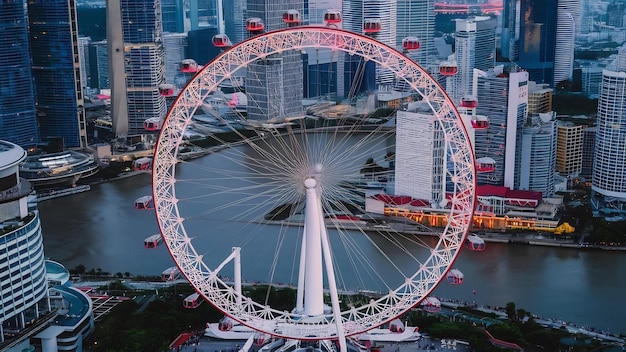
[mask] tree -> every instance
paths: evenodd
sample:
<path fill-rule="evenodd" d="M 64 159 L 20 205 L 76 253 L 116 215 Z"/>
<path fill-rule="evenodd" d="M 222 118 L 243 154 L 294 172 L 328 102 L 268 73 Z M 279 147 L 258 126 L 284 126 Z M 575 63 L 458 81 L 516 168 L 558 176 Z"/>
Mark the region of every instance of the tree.
<path fill-rule="evenodd" d="M 514 302 L 508 302 L 505 307 L 505 311 L 509 320 L 514 321 L 518 320 L 517 319 L 517 313 L 516 309 L 515 304 Z"/>

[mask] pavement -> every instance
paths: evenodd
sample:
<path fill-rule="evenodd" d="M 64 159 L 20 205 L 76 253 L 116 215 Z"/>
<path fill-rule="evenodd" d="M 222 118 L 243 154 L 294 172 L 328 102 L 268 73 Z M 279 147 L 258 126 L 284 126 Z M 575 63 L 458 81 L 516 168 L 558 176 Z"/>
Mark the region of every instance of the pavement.
<path fill-rule="evenodd" d="M 452 339 L 434 339 L 427 336 L 424 336 L 417 341 L 402 343 L 377 343 L 376 347 L 379 352 L 405 352 L 428 351 L 454 351 L 468 352 L 472 350 L 466 342 Z M 172 349 L 171 352 L 240 352 L 241 347 L 245 344 L 246 340 L 220 340 L 196 335 L 178 348 Z M 259 352 L 259 347 L 253 345 L 249 352 Z"/>

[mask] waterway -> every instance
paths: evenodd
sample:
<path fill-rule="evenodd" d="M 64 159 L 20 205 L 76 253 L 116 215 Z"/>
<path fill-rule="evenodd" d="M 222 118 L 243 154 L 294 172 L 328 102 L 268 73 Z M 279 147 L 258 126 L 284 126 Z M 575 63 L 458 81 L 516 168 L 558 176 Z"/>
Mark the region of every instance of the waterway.
<path fill-rule="evenodd" d="M 477 304 L 503 307 L 508 302 L 515 302 L 517 308 L 522 308 L 542 317 L 558 319 L 615 333 L 626 332 L 626 305 L 623 300 L 626 289 L 626 252 L 545 247 L 519 244 L 488 243 L 485 252 L 462 251 L 454 265 L 465 274 L 465 282 L 461 285 L 451 285 L 443 281 L 433 295 Z M 143 247 L 143 239 L 159 231 L 154 211 L 134 210 L 133 203 L 136 198 L 151 193 L 151 178 L 147 173 L 93 186 L 90 191 L 39 203 L 46 256 L 72 268 L 82 263 L 88 270 L 92 268 L 113 273 L 130 273 L 136 275 L 159 275 L 165 268 L 175 265 L 164 245 L 149 250 Z M 256 265 L 249 265 L 243 275 L 263 282 L 266 273 L 254 272 Z M 218 249 L 220 244 L 219 236 L 211 239 Z"/>

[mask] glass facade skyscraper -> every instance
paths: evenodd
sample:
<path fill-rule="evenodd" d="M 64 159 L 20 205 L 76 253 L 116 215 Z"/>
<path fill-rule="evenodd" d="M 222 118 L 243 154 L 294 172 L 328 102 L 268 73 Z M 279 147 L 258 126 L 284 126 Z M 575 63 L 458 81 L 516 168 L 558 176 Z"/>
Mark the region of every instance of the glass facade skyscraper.
<path fill-rule="evenodd" d="M 539 83 L 548 83 L 553 86 L 553 80 L 556 42 L 557 12 L 557 8 L 558 0 L 526 0 L 521 2 L 521 13 L 519 47 L 519 57 L 516 62 L 521 67 L 529 72 L 529 79 Z"/>
<path fill-rule="evenodd" d="M 26 149 L 34 147 L 39 140 L 37 126 L 35 107 L 35 94 L 32 82 L 31 63 L 29 55 L 28 22 L 26 16 L 25 1 L 3 1 L 0 5 L 0 139 L 12 142 Z"/>
<path fill-rule="evenodd" d="M 172 33 L 181 33 L 185 32 L 184 17 L 184 1 L 178 0 L 161 0 L 162 26 L 163 32 Z"/>
<path fill-rule="evenodd" d="M 28 15 L 30 27 L 30 32 L 32 67 L 36 91 L 36 106 L 40 137 L 42 141 L 54 138 L 62 138 L 64 147 L 86 147 L 87 139 L 84 103 L 82 93 L 83 84 L 81 73 L 79 43 L 75 3 L 67 0 L 29 0 L 28 5 Z"/>
<path fill-rule="evenodd" d="M 122 23 L 122 32 L 124 44 L 124 64 L 127 94 L 128 112 L 128 135 L 143 133 L 143 121 L 149 118 L 164 118 L 166 113 L 166 105 L 165 98 L 159 94 L 158 86 L 165 81 L 165 68 L 164 51 L 162 41 L 162 32 L 160 6 L 160 0 L 120 0 Z"/>
<path fill-rule="evenodd" d="M 396 37 L 395 47 L 402 48 L 402 40 L 407 37 L 416 37 L 420 43 L 420 49 L 410 51 L 406 54 L 416 62 L 421 65 L 425 65 L 432 61 L 436 54 L 436 49 L 434 44 L 435 28 L 435 23 L 434 0 L 396 0 L 397 4 Z"/>
<path fill-rule="evenodd" d="M 247 14 L 247 5 L 246 0 L 229 0 L 223 2 L 223 6 L 225 27 L 225 32 L 233 44 L 239 43 L 246 38 L 245 21 Z"/>
<path fill-rule="evenodd" d="M 477 81 L 477 96 L 479 103 L 476 109 L 478 115 L 488 116 L 490 122 L 488 128 L 475 130 L 475 154 L 477 158 L 489 157 L 495 161 L 495 170 L 491 172 L 479 173 L 477 177 L 477 183 L 509 187 L 513 189 L 519 189 L 520 181 L 520 168 L 522 156 L 522 145 L 523 127 L 528 115 L 528 72 L 519 72 L 513 67 L 506 70 L 501 66 L 497 66 L 493 69 L 486 72 L 477 70 L 475 77 Z"/>
<path fill-rule="evenodd" d="M 248 118 L 254 120 L 266 120 L 272 118 L 282 118 L 302 114 L 302 108 L 300 104 L 292 104 L 293 101 L 301 101 L 303 97 L 303 64 L 300 51 L 290 51 L 272 55 L 263 60 L 256 61 L 247 67 L 246 92 L 249 104 L 247 112 Z M 282 16 L 287 10 L 297 10 L 301 15 L 304 10 L 304 0 L 247 0 L 247 17 L 252 18 L 260 18 L 264 23 L 266 32 L 285 27 Z"/>
<path fill-rule="evenodd" d="M 529 72 L 529 80 L 540 83 L 548 83 L 553 87 L 555 54 L 557 39 L 558 0 L 503 0 L 502 31 L 501 43 L 503 56 L 514 62 Z"/>

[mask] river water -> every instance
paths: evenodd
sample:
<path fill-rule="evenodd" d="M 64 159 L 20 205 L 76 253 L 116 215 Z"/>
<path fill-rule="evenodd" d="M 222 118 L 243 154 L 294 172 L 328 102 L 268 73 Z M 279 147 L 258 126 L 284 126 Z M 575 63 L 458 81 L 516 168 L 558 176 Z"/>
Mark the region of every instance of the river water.
<path fill-rule="evenodd" d="M 436 288 L 434 295 L 478 304 L 503 307 L 508 302 L 515 302 L 516 306 L 546 318 L 553 318 L 616 333 L 626 331 L 626 306 L 624 300 L 626 289 L 626 252 L 619 252 L 542 247 L 517 244 L 488 243 L 485 252 L 462 251 L 454 265 L 466 275 L 463 285 L 453 285 L 443 282 Z M 127 272 L 136 275 L 158 275 L 166 268 L 175 264 L 164 245 L 152 249 L 144 249 L 143 239 L 159 231 L 154 211 L 135 210 L 133 204 L 135 199 L 151 193 L 151 178 L 147 173 L 132 177 L 92 186 L 90 191 L 42 202 L 39 206 L 42 223 L 46 256 L 72 268 L 82 263 L 88 270 L 92 268 L 112 273 Z M 249 269 L 244 272 L 244 278 L 254 276 L 255 280 L 264 281 L 263 274 Z M 219 239 L 213 239 L 215 246 L 220 247 Z"/>

